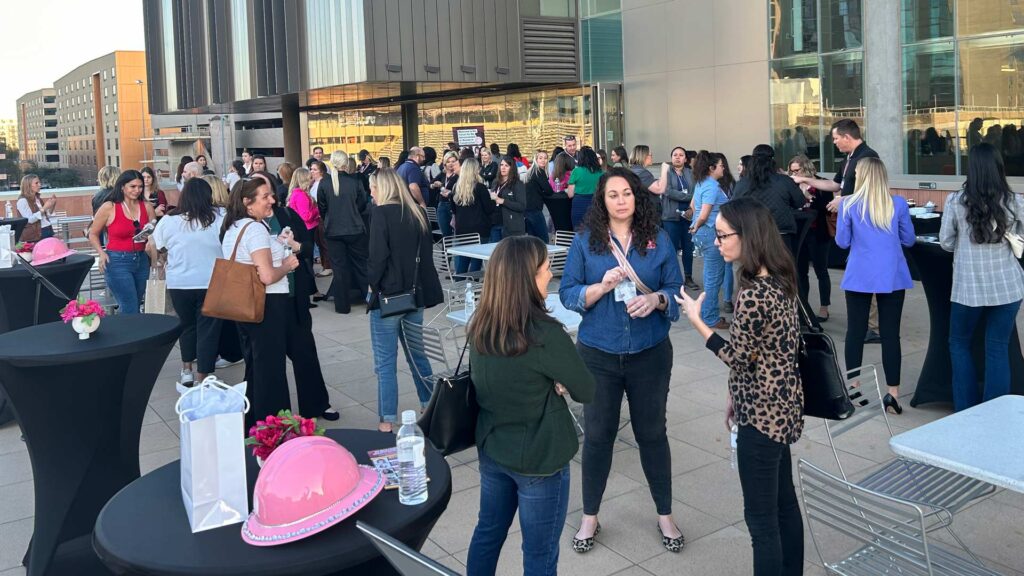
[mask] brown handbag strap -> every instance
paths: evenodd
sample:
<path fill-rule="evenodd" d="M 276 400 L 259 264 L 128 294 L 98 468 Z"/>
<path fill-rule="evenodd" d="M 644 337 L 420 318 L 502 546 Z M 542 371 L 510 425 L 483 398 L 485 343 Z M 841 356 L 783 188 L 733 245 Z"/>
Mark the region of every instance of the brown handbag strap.
<path fill-rule="evenodd" d="M 236 259 L 237 252 L 240 242 L 244 235 L 247 228 L 257 221 L 253 220 L 245 225 L 241 230 L 236 238 L 236 241 L 230 259 L 231 261 L 235 261 Z"/>

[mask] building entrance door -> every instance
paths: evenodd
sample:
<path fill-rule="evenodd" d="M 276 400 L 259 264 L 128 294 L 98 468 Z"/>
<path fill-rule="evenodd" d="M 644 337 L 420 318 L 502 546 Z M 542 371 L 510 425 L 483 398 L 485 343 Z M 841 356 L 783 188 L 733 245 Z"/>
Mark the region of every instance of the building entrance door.
<path fill-rule="evenodd" d="M 624 144 L 622 95 L 621 84 L 617 83 L 598 83 L 591 86 L 591 99 L 594 104 L 591 108 L 592 122 L 594 129 L 594 149 L 602 148 L 608 150 Z"/>

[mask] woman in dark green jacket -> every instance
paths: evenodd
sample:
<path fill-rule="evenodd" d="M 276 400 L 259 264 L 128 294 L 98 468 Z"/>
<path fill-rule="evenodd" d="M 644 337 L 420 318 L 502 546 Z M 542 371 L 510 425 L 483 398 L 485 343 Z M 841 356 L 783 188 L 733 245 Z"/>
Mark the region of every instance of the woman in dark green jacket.
<path fill-rule="evenodd" d="M 480 409 L 476 433 L 481 478 L 480 513 L 469 551 L 468 573 L 472 575 L 494 575 L 500 552 L 517 508 L 523 535 L 523 572 L 532 575 L 556 574 L 559 549 L 558 543 L 566 517 L 569 492 L 569 462 L 578 450 L 578 442 L 564 394 L 584 404 L 593 398 L 595 382 L 560 323 L 548 314 L 545 304 L 546 289 L 552 276 L 545 244 L 533 236 L 519 236 L 502 239 L 490 260 L 480 302 L 468 327 L 471 373 Z"/>

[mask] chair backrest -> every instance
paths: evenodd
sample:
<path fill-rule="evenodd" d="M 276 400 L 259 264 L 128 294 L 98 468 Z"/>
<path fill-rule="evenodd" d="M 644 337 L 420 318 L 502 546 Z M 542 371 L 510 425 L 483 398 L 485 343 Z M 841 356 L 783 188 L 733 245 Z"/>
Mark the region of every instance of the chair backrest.
<path fill-rule="evenodd" d="M 437 223 L 437 216 L 436 207 L 426 207 L 426 211 L 428 222 L 433 223 Z"/>
<path fill-rule="evenodd" d="M 452 273 L 451 262 L 443 246 L 439 244 L 435 244 L 431 254 L 435 269 L 441 279 L 446 279 L 450 282 Z"/>
<path fill-rule="evenodd" d="M 825 420 L 825 426 L 829 443 L 832 449 L 841 473 L 844 479 L 848 479 L 839 456 L 839 450 L 836 440 L 843 435 L 867 422 L 875 420 L 880 414 L 886 426 L 890 437 L 893 433 L 881 401 L 882 396 L 876 365 L 864 365 L 864 366 L 847 371 L 847 391 L 855 407 L 854 414 L 846 419 L 837 421 Z"/>
<path fill-rule="evenodd" d="M 445 237 L 442 242 L 445 252 L 450 248 L 454 246 L 460 246 L 477 244 L 481 243 L 480 235 L 477 233 L 473 233 L 469 234 L 462 234 Z"/>
<path fill-rule="evenodd" d="M 549 254 L 550 266 L 553 275 L 559 276 L 563 273 L 567 256 L 567 253 Z M 554 245 L 563 246 L 567 248 L 571 246 L 576 234 L 571 231 L 564 231 L 560 230 L 555 232 L 554 239 Z"/>
<path fill-rule="evenodd" d="M 465 307 L 465 288 L 466 282 L 459 282 L 446 290 L 448 308 L 451 310 L 458 310 Z M 474 302 L 479 303 L 483 288 L 483 282 L 470 282 L 474 296 Z"/>
<path fill-rule="evenodd" d="M 842 574 L 876 574 L 931 575 L 931 563 L 922 509 L 911 502 L 867 490 L 830 474 L 801 458 L 798 464 L 799 485 L 812 540 L 824 567 L 842 565 Z M 835 549 L 833 540 L 840 540 L 848 552 L 840 558 L 827 560 L 821 551 Z M 827 540 L 834 546 L 823 546 L 818 539 Z M 856 556 L 848 555 L 857 550 Z"/>
<path fill-rule="evenodd" d="M 414 550 L 387 534 L 361 521 L 357 521 L 355 526 L 368 537 L 370 541 L 381 553 L 401 576 L 459 576 L 455 572 Z"/>
<path fill-rule="evenodd" d="M 401 323 L 402 333 L 406 346 L 410 353 L 418 352 L 424 355 L 432 362 L 441 363 L 445 368 L 444 372 L 449 373 L 451 369 L 446 353 L 444 333 L 440 329 L 423 325 L 403 319 Z M 422 373 L 418 375 L 421 379 L 425 377 Z"/>

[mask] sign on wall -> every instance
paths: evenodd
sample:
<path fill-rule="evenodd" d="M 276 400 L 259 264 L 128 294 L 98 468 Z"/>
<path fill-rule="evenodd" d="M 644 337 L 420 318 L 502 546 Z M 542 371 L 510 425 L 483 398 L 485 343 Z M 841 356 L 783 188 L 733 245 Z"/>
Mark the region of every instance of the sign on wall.
<path fill-rule="evenodd" d="M 478 155 L 479 151 L 485 144 L 484 131 L 484 126 L 478 125 L 479 126 L 452 127 L 453 139 L 460 149 L 470 146 L 473 151 L 474 155 Z"/>

